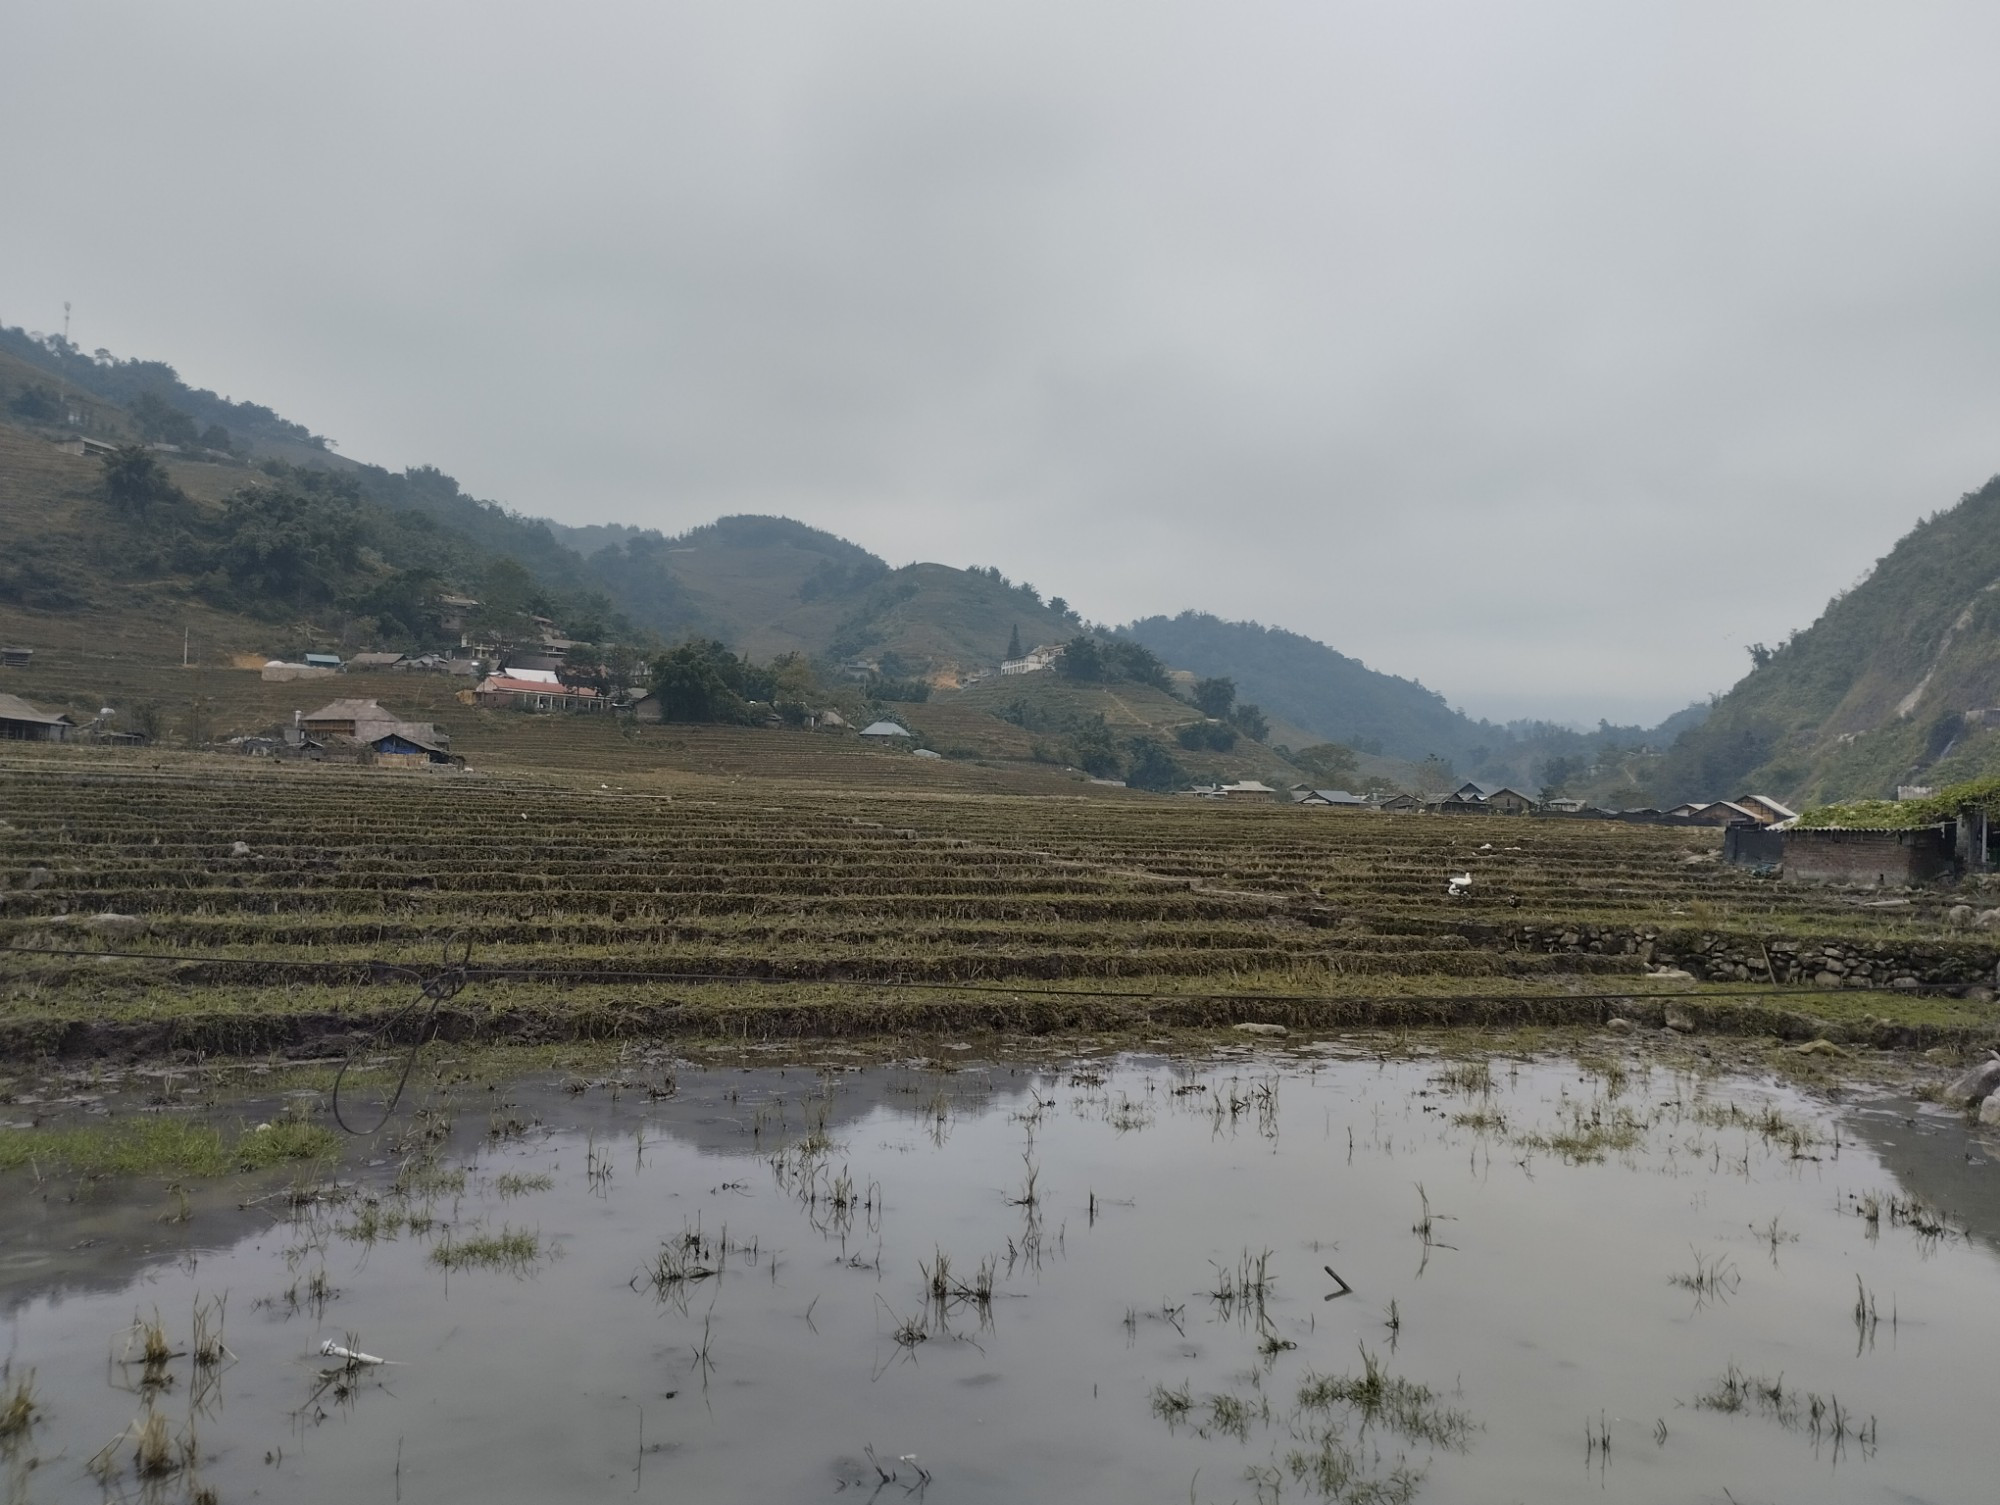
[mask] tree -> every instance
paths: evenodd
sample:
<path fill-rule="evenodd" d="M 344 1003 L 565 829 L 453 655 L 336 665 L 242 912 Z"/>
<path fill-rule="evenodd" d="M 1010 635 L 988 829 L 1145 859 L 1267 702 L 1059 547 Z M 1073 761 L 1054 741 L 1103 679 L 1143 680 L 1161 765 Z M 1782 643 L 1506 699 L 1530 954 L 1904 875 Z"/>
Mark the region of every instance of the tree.
<path fill-rule="evenodd" d="M 1290 760 L 1303 770 L 1326 782 L 1327 787 L 1348 788 L 1357 776 L 1358 760 L 1353 749 L 1339 743 L 1328 742 L 1309 746 L 1292 755 Z"/>
<path fill-rule="evenodd" d="M 1090 683 L 1101 682 L 1105 676 L 1104 656 L 1097 642 L 1088 636 L 1079 634 L 1068 643 L 1058 663 L 1060 671 L 1065 677 L 1081 682 Z"/>
<path fill-rule="evenodd" d="M 119 510 L 143 517 L 154 504 L 170 505 L 184 501 L 184 497 L 156 457 L 140 445 L 124 445 L 104 459 L 99 488 L 104 499 Z"/>
<path fill-rule="evenodd" d="M 1563 792 L 1569 782 L 1586 774 L 1588 766 L 1586 760 L 1580 757 L 1567 755 L 1558 755 L 1547 760 L 1542 767 L 1543 797 L 1547 798 Z"/>
<path fill-rule="evenodd" d="M 144 392 L 131 404 L 131 411 L 143 437 L 150 441 L 189 446 L 199 443 L 199 433 L 192 417 L 151 392 Z"/>
<path fill-rule="evenodd" d="M 1100 716 L 1073 729 L 1070 739 L 1070 762 L 1096 778 L 1118 778 L 1122 768 L 1116 741 Z"/>
<path fill-rule="evenodd" d="M 695 639 L 677 645 L 654 659 L 652 690 L 658 699 L 663 721 L 686 723 L 741 722 L 749 718 L 741 689 L 745 686 L 745 666 L 716 639 Z"/>
<path fill-rule="evenodd" d="M 505 632 L 518 627 L 518 618 L 533 614 L 548 615 L 549 600 L 544 590 L 527 568 L 513 558 L 502 556 L 492 560 L 473 588 L 481 603 L 474 615 L 477 625 Z"/>
<path fill-rule="evenodd" d="M 216 564 L 243 595 L 288 603 L 333 600 L 343 577 L 357 569 L 367 529 L 353 504 L 335 492 L 309 498 L 287 488 L 255 485 L 238 490 L 228 501 L 220 524 L 224 537 L 215 554 Z"/>
<path fill-rule="evenodd" d="M 785 653 L 775 658 L 769 667 L 771 701 L 781 716 L 795 724 L 801 724 L 823 694 L 808 659 L 797 653 Z"/>
<path fill-rule="evenodd" d="M 1225 722 L 1209 720 L 1186 723 L 1176 730 L 1176 739 L 1180 746 L 1189 750 L 1209 750 L 1225 752 L 1233 748 L 1238 738 L 1237 729 Z"/>
<path fill-rule="evenodd" d="M 1165 691 L 1171 689 L 1171 680 L 1165 665 L 1151 650 L 1134 640 L 1120 638 L 1101 645 L 1108 676 L 1150 686 Z"/>
<path fill-rule="evenodd" d="M 60 422 L 64 415 L 63 406 L 55 389 L 45 384 L 30 384 L 20 389 L 10 401 L 9 408 L 15 415 L 30 421 L 52 423 Z"/>
<path fill-rule="evenodd" d="M 1269 722 L 1257 705 L 1247 703 L 1235 707 L 1228 717 L 1244 734 L 1257 741 L 1262 741 L 1269 736 Z"/>
<path fill-rule="evenodd" d="M 1424 793 L 1452 788 L 1456 783 L 1456 775 L 1451 761 L 1435 753 L 1430 753 L 1419 766 Z"/>
<path fill-rule="evenodd" d="M 1050 611 L 1066 622 L 1075 620 L 1076 615 L 1063 597 L 1055 596 L 1050 598 L 1047 604 Z"/>
<path fill-rule="evenodd" d="M 1021 658 L 1024 652 L 1018 624 L 1014 624 L 1012 628 L 1006 654 L 1007 660 L 1017 660 Z"/>
<path fill-rule="evenodd" d="M 1188 771 L 1158 742 L 1148 737 L 1138 736 L 1129 741 L 1130 761 L 1125 781 L 1134 787 L 1163 792 L 1184 787 L 1189 781 Z"/>
<path fill-rule="evenodd" d="M 1235 702 L 1236 688 L 1233 679 L 1226 677 L 1198 679 L 1193 688 L 1194 703 L 1204 714 L 1219 720 L 1229 719 Z"/>
<path fill-rule="evenodd" d="M 398 571 L 381 581 L 352 603 L 359 613 L 374 616 L 386 634 L 417 643 L 434 642 L 442 635 L 435 600 L 442 581 L 433 570 L 420 568 Z"/>

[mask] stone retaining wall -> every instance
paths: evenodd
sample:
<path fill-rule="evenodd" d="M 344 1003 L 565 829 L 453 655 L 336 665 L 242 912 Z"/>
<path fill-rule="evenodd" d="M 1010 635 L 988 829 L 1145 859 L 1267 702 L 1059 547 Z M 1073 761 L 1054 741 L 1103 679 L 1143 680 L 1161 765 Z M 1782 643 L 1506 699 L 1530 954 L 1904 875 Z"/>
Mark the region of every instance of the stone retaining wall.
<path fill-rule="evenodd" d="M 1855 942 L 1758 937 L 1714 932 L 1580 924 L 1572 926 L 1517 926 L 1508 935 L 1521 949 L 1557 953 L 1623 955 L 1650 966 L 1681 968 L 1698 979 L 1856 988 L 1903 988 L 1993 985 L 2000 962 L 2000 947 L 1989 942 L 1889 941 Z"/>

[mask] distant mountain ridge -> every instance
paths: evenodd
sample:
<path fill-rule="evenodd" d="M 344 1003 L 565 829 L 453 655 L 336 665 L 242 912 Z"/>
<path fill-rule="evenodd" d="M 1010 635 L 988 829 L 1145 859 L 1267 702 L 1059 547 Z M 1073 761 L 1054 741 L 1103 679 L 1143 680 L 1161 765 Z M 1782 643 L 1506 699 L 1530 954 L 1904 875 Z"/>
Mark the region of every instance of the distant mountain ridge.
<path fill-rule="evenodd" d="M 164 362 L 125 360 L 0 327 L 0 407 L 20 422 L 67 423 L 49 409 L 53 391 L 92 395 L 87 425 L 110 439 L 154 438 L 167 431 L 183 443 L 176 467 L 200 463 L 208 496 L 271 475 L 362 520 L 384 570 L 426 573 L 465 593 L 503 593 L 521 610 L 559 610 L 592 631 L 643 632 L 663 641 L 705 635 L 761 660 L 792 652 L 831 663 L 867 660 L 889 677 L 948 683 L 963 673 L 996 668 L 1016 639 L 1025 647 L 1066 640 L 1084 628 L 1076 609 L 989 569 L 922 563 L 893 568 L 873 552 L 789 517 L 727 516 L 674 535 L 623 524 L 565 526 L 471 496 L 449 474 L 428 465 L 395 472 L 333 453 L 327 440 L 269 410 L 190 387 Z M 1642 728 L 1607 728 L 1592 734 L 1527 722 L 1504 727 L 1466 717 L 1416 681 L 1384 674 L 1302 634 L 1190 612 L 1138 621 L 1118 630 L 1199 677 L 1232 677 L 1241 695 L 1296 732 L 1415 762 L 1430 756 L 1459 773 L 1533 787 L 1553 758 L 1582 756 L 1610 742 L 1642 743 Z M 365 558 L 349 572 L 345 610 L 372 602 Z"/>
<path fill-rule="evenodd" d="M 1380 672 L 1305 635 L 1253 622 L 1231 622 L 1203 612 L 1185 611 L 1174 617 L 1150 616 L 1119 629 L 1173 664 L 1203 677 L 1224 676 L 1234 680 L 1241 698 L 1321 739 L 1416 762 L 1433 757 L 1451 765 L 1456 774 L 1512 784 L 1529 794 L 1537 793 L 1558 759 L 1589 765 L 1606 751 L 1658 746 L 1704 712 L 1696 706 L 1675 714 L 1663 729 L 1601 725 L 1595 733 L 1534 721 L 1499 724 L 1468 717 L 1417 681 Z"/>
<path fill-rule="evenodd" d="M 1324 739 L 1420 759 L 1433 753 L 1446 758 L 1460 758 L 1489 739 L 1486 728 L 1449 707 L 1442 696 L 1415 681 L 1375 671 L 1359 661 L 1304 635 L 1255 623 L 1226 621 L 1191 609 L 1173 617 L 1157 616 L 1137 620 L 1119 629 L 1173 664 L 1203 677 L 1223 676 L 1235 679 L 1240 697 Z"/>

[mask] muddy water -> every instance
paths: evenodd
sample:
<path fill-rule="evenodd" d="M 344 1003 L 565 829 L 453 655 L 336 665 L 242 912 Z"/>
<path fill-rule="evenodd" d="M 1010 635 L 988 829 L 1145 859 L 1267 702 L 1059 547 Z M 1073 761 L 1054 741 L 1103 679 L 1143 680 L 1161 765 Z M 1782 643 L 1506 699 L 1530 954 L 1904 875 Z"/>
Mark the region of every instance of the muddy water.
<path fill-rule="evenodd" d="M 915 1065 L 855 1072 L 680 1070 L 672 1097 L 548 1079 L 433 1099 L 360 1151 L 330 1199 L 293 1207 L 281 1180 L 208 1191 L 183 1223 L 163 1188 L 0 1181 L 0 1332 L 16 1375 L 32 1366 L 43 1419 L 6 1466 L 17 1499 L 99 1500 L 88 1460 L 151 1406 L 195 1464 L 151 1486 L 155 1498 L 235 1501 L 894 1500 L 1960 1501 L 1993 1497 L 1992 1355 L 2000 1350 L 2000 1207 L 1988 1147 L 1952 1120 L 1889 1100 L 1834 1112 L 1759 1082 L 1702 1083 L 1633 1065 L 1622 1080 L 1560 1061 L 1493 1065 L 1490 1089 L 1447 1063 L 1244 1057 L 1189 1064 L 1130 1058 L 1055 1071 Z M 225 1300 L 221 1364 L 118 1362 L 135 1316 L 158 1313 L 174 1349 L 188 1348 L 195 1307 Z M 532 1256 L 447 1270 L 436 1256 L 483 1234 L 529 1234 Z M 351 1371 L 317 1353 L 328 1339 L 397 1362 Z M 116 1489 L 137 1496 L 129 1441 L 112 1450 Z M 940 1250 L 951 1261 L 942 1301 L 928 1287 Z"/>

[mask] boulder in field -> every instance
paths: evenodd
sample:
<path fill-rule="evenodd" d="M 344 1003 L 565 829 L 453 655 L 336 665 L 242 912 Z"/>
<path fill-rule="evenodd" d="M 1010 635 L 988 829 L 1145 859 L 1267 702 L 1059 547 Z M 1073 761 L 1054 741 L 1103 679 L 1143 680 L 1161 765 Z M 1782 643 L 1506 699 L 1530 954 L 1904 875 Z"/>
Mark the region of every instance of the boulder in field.
<path fill-rule="evenodd" d="M 1946 1090 L 1947 1101 L 1966 1107 L 1978 1105 L 2000 1091 L 2000 1058 L 1994 1058 L 1977 1064 L 1953 1081 Z"/>
<path fill-rule="evenodd" d="M 81 922 L 82 927 L 97 935 L 116 940 L 129 940 L 143 933 L 147 927 L 146 919 L 138 916 L 107 912 L 90 916 Z"/>

